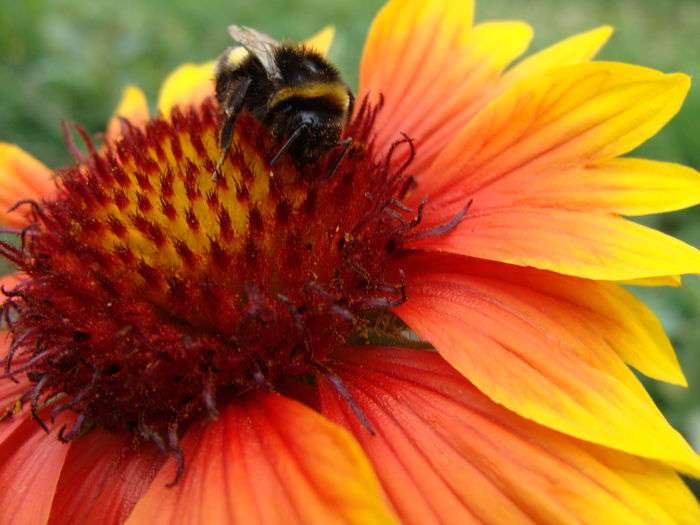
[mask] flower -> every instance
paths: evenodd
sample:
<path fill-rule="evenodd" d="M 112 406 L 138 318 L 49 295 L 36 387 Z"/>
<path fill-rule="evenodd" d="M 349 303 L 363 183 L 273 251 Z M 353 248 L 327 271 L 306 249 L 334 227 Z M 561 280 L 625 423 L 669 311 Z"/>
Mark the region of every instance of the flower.
<path fill-rule="evenodd" d="M 9 211 L 1 217 L 20 245 L 2 244 L 2 253 L 23 272 L 5 277 L 6 371 L 0 385 L 0 523 L 410 522 L 697 523 L 700 509 L 676 472 L 700 476 L 700 460 L 679 434 L 669 426 L 629 367 L 658 380 L 686 384 L 670 344 L 655 316 L 620 284 L 677 285 L 679 274 L 700 273 L 698 250 L 622 217 L 682 209 L 700 202 L 699 175 L 689 167 L 621 157 L 652 136 L 678 111 L 689 86 L 689 78 L 624 64 L 591 61 L 612 31 L 605 27 L 572 37 L 511 66 L 527 48 L 532 30 L 520 21 L 473 24 L 471 1 L 389 1 L 373 22 L 362 59 L 358 100 L 364 101 L 347 130 L 354 143 L 342 159 L 336 150 L 304 169 L 286 158 L 273 168 L 268 163 L 275 144 L 267 129 L 247 115 L 240 118 L 221 176 L 212 178 L 220 117 L 210 97 L 212 64 L 182 66 L 166 80 L 159 101 L 160 117 L 149 119 L 144 94 L 129 87 L 99 148 L 85 135 L 89 156 L 74 147 L 76 166 L 53 172 L 14 145 L 0 146 L 0 200 Z M 324 49 L 332 36 L 327 30 L 309 44 Z"/>

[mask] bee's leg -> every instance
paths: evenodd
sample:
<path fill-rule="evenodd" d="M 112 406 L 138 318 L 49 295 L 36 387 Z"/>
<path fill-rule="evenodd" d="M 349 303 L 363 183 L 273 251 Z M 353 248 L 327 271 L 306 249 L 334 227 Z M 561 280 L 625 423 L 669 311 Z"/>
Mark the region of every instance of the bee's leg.
<path fill-rule="evenodd" d="M 219 176 L 232 142 L 233 132 L 235 125 L 237 114 L 232 114 L 234 115 L 227 116 L 222 125 L 219 134 L 219 139 L 220 155 L 215 168 L 212 179 L 216 180 Z"/>
<path fill-rule="evenodd" d="M 231 93 L 225 102 L 224 109 L 226 116 L 219 133 L 219 138 L 220 156 L 215 168 L 212 179 L 216 180 L 219 176 L 232 142 L 233 134 L 237 117 L 242 109 L 244 98 L 253 79 L 246 77 L 239 81 L 238 86 Z"/>
<path fill-rule="evenodd" d="M 303 123 L 293 132 L 279 150 L 273 157 L 270 161 L 270 166 L 273 166 L 290 147 L 293 143 L 307 127 L 307 124 Z"/>
<path fill-rule="evenodd" d="M 343 150 L 326 177 L 326 179 L 331 179 L 338 169 L 340 165 L 347 155 L 350 148 L 353 142 L 353 137 L 349 137 L 342 140 L 337 143 L 336 146 L 342 146 Z"/>

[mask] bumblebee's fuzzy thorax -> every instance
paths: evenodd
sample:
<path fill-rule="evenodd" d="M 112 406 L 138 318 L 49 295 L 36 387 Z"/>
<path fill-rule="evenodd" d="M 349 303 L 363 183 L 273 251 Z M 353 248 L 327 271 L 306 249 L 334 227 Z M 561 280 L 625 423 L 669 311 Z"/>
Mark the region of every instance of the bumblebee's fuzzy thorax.
<path fill-rule="evenodd" d="M 230 30 L 235 39 L 239 39 L 246 49 L 232 48 L 225 52 L 219 60 L 216 76 L 216 94 L 226 116 L 220 133 L 220 147 L 226 150 L 231 138 L 231 131 L 239 112 L 245 109 L 259 121 L 269 127 L 278 141 L 278 151 L 286 151 L 299 166 L 313 163 L 337 145 L 354 109 L 354 96 L 336 68 L 316 51 L 303 45 L 278 43 L 270 37 L 249 28 L 232 26 Z"/>

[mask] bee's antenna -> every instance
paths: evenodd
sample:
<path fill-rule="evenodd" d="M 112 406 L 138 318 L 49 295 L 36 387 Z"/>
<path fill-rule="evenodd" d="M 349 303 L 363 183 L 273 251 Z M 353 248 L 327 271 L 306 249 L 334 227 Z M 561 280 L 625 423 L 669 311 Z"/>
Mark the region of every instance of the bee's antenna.
<path fill-rule="evenodd" d="M 306 128 L 307 124 L 304 123 L 299 126 L 289 137 L 280 149 L 270 161 L 270 166 L 274 166 L 274 165 L 285 152 L 290 148 L 292 144 L 300 135 Z"/>

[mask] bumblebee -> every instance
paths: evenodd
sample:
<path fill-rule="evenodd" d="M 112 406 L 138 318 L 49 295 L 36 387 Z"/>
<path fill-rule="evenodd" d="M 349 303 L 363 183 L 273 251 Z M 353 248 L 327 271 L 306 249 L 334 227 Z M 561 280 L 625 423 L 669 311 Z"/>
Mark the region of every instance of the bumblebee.
<path fill-rule="evenodd" d="M 219 58 L 216 69 L 216 95 L 224 116 L 219 135 L 219 144 L 222 152 L 217 174 L 231 145 L 236 119 L 241 110 L 245 110 L 269 129 L 282 145 L 270 162 L 272 166 L 284 153 L 289 153 L 296 163 L 301 166 L 314 162 L 335 146 L 348 143 L 339 141 L 353 111 L 354 96 L 342 79 L 337 69 L 318 52 L 301 44 L 280 43 L 269 36 L 247 27 L 232 25 L 228 30 L 233 39 L 244 47 L 230 48 Z"/>

